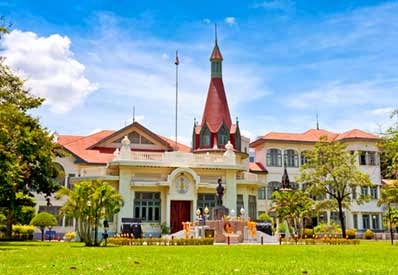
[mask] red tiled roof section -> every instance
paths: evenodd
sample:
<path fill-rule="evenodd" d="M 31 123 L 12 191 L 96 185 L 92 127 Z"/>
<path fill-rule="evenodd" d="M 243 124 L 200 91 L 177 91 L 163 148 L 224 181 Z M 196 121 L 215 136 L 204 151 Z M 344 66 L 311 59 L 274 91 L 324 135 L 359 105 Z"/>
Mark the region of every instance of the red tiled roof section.
<path fill-rule="evenodd" d="M 249 164 L 249 168 L 250 172 L 267 172 L 267 170 L 263 165 L 262 163 L 258 162 L 250 162 Z"/>
<path fill-rule="evenodd" d="M 370 139 L 374 139 L 378 140 L 379 138 L 378 136 L 368 133 L 358 129 L 355 129 L 339 134 L 336 140 L 348 139 L 357 138 Z"/>
<path fill-rule="evenodd" d="M 185 145 L 178 142 L 177 143 L 177 151 L 188 152 L 192 151 L 190 147 Z M 163 136 L 158 136 L 168 143 L 170 147 L 174 148 L 175 146 L 175 141 L 172 140 L 168 138 Z"/>
<path fill-rule="evenodd" d="M 75 139 L 71 138 L 73 136 L 64 136 L 60 135 L 58 139 L 58 143 L 63 146 L 69 151 L 85 161 L 89 163 L 107 163 L 113 159 L 113 153 L 105 153 L 98 150 L 88 150 L 87 148 L 96 143 L 107 136 L 111 135 L 114 131 L 104 130 L 99 132 L 98 132 L 88 136 Z"/>
<path fill-rule="evenodd" d="M 221 60 L 222 62 L 223 58 L 219 48 L 217 44 L 216 43 L 213 49 L 212 53 L 210 57 L 210 61 L 215 60 Z"/>
<path fill-rule="evenodd" d="M 263 142 L 268 140 L 279 141 L 287 141 L 310 142 L 317 142 L 322 137 L 326 136 L 328 141 L 340 140 L 349 139 L 371 139 L 376 140 L 380 138 L 377 136 L 358 129 L 354 129 L 340 134 L 331 132 L 326 130 L 319 129 L 311 129 L 303 133 L 293 133 L 275 132 L 271 132 L 261 137 L 254 141 L 249 145 L 255 146 Z"/>
<path fill-rule="evenodd" d="M 64 145 L 75 141 L 81 138 L 83 138 L 83 136 L 66 135 L 59 135 L 57 139 L 57 143 L 61 145 Z"/>
<path fill-rule="evenodd" d="M 212 78 L 209 87 L 207 98 L 201 125 L 203 127 L 207 122 L 210 132 L 215 133 L 218 131 L 223 122 L 225 123 L 228 129 L 230 129 L 232 124 L 229 109 L 225 92 L 223 82 L 221 78 Z"/>

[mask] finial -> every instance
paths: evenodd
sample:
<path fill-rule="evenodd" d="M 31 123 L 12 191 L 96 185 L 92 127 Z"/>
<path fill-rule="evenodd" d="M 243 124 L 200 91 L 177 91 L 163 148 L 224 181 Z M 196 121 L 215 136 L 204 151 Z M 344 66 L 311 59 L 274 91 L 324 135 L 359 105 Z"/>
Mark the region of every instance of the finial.
<path fill-rule="evenodd" d="M 316 129 L 319 130 L 319 124 L 318 117 L 318 113 L 316 113 Z"/>
<path fill-rule="evenodd" d="M 135 122 L 135 105 L 133 105 L 133 122 Z"/>
<path fill-rule="evenodd" d="M 197 122 L 196 121 L 196 117 L 194 117 L 194 125 L 195 127 Z"/>
<path fill-rule="evenodd" d="M 236 116 L 236 124 L 239 124 L 238 116 Z"/>
<path fill-rule="evenodd" d="M 176 50 L 176 56 L 174 64 L 177 66 L 179 65 L 179 59 L 178 54 L 178 50 Z"/>
<path fill-rule="evenodd" d="M 217 25 L 215 22 L 214 26 L 215 24 L 215 43 L 217 46 Z"/>

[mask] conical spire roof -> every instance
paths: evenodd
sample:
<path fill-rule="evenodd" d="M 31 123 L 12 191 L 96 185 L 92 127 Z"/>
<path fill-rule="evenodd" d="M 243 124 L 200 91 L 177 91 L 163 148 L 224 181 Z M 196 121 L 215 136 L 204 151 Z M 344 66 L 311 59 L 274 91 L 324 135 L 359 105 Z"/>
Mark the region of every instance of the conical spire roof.
<path fill-rule="evenodd" d="M 217 42 L 216 40 L 212 53 L 210 57 L 210 61 L 219 60 L 217 61 L 222 61 L 223 59 L 222 55 L 218 46 Z"/>

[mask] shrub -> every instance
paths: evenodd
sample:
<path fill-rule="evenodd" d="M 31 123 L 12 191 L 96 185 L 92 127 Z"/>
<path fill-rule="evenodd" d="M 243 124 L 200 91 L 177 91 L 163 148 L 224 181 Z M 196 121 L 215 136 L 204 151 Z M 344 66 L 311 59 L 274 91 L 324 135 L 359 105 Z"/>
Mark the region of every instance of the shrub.
<path fill-rule="evenodd" d="M 313 238 L 314 232 L 314 230 L 309 228 L 304 228 L 303 231 L 302 235 L 304 236 L 302 237 L 309 238 Z"/>
<path fill-rule="evenodd" d="M 314 232 L 317 234 L 337 234 L 341 233 L 341 228 L 338 224 L 331 222 L 333 223 L 328 224 L 326 223 L 322 223 L 314 227 Z"/>
<path fill-rule="evenodd" d="M 372 230 L 368 229 L 367 229 L 364 234 L 365 239 L 373 239 L 374 237 L 374 232 Z"/>
<path fill-rule="evenodd" d="M 266 213 L 263 213 L 258 216 L 258 220 L 263 221 L 267 221 L 272 222 L 272 218 Z"/>
<path fill-rule="evenodd" d="M 354 239 L 356 238 L 356 234 L 357 232 L 355 228 L 351 228 L 353 229 L 347 229 L 346 232 L 346 237 L 349 239 Z"/>
<path fill-rule="evenodd" d="M 17 239 L 25 239 L 23 240 L 31 239 L 33 238 L 34 226 L 28 225 L 21 225 L 17 224 L 19 225 L 13 225 L 12 227 L 12 231 L 14 235 Z"/>
<path fill-rule="evenodd" d="M 31 220 L 30 224 L 36 226 L 40 228 L 42 235 L 41 239 L 44 240 L 44 231 L 45 227 L 58 225 L 57 224 L 57 221 L 55 217 L 50 213 L 46 212 L 42 212 L 38 214 Z"/>
<path fill-rule="evenodd" d="M 65 232 L 64 239 L 66 241 L 71 241 L 75 239 L 76 237 L 76 232 L 67 232 L 66 234 Z"/>

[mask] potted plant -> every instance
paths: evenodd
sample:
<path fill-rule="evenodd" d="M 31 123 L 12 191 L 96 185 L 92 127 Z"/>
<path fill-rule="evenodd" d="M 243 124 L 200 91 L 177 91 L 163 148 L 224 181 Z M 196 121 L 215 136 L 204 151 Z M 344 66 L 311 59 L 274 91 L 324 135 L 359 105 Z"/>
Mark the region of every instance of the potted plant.
<path fill-rule="evenodd" d="M 280 223 L 278 226 L 278 232 L 283 239 L 286 235 L 286 225 L 284 223 Z"/>

